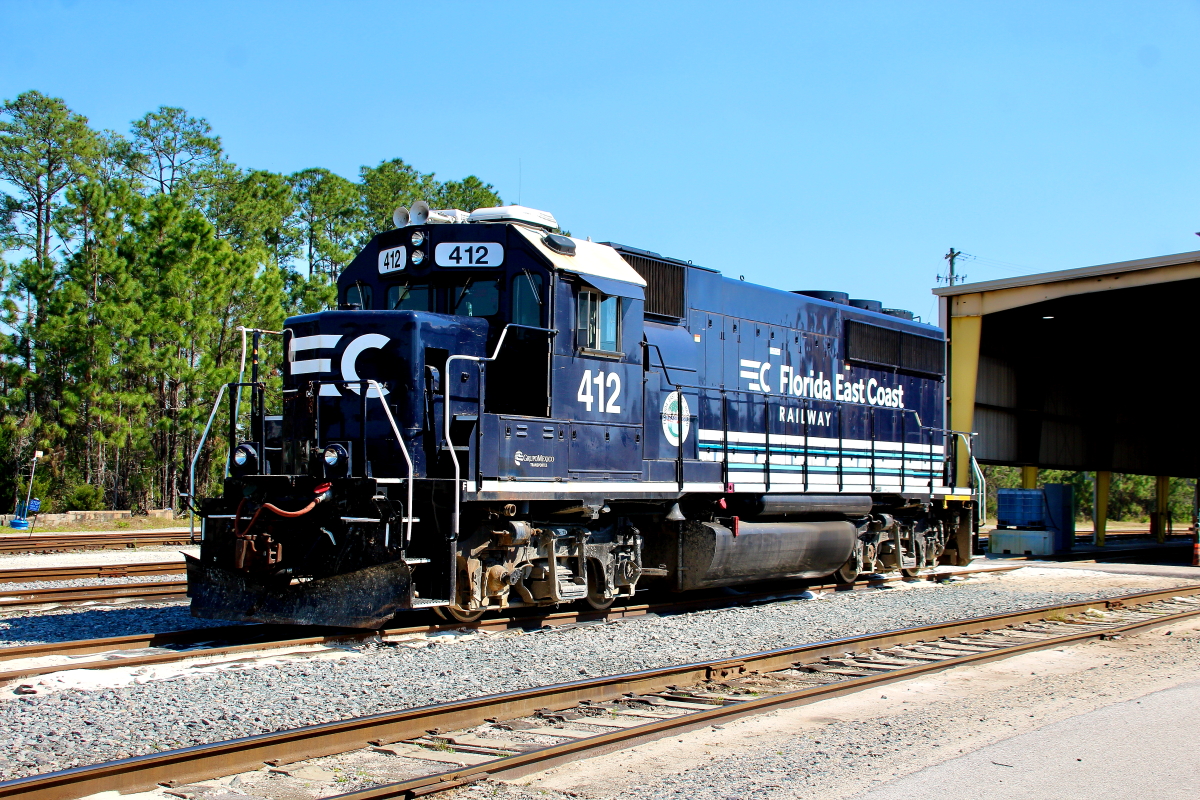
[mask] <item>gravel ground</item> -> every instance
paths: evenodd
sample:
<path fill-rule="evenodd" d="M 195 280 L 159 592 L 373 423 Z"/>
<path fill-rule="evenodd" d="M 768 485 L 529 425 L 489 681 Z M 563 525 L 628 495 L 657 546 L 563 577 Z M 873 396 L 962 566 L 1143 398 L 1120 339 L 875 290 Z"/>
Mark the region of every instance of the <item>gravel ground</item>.
<path fill-rule="evenodd" d="M 0 582 L 0 592 L 21 591 L 33 591 L 43 589 L 104 586 L 137 583 L 184 581 L 187 577 L 182 573 L 168 574 L 128 576 L 122 577 L 84 578 L 50 581 L 6 582 Z"/>
<path fill-rule="evenodd" d="M 94 606 L 75 606 L 41 612 L 35 611 L 19 611 L 0 617 L 0 645 L 5 647 L 52 642 L 144 634 L 150 632 L 164 632 L 236 624 L 223 621 L 198 619 L 191 616 L 186 600 L 154 603 L 141 603 L 135 602 Z"/>
<path fill-rule="evenodd" d="M 422 647 L 365 645 L 357 657 L 331 661 L 312 658 L 95 691 L 66 690 L 45 695 L 14 696 L 0 702 L 0 728 L 6 740 L 0 754 L 0 779 L 373 713 L 577 679 L 584 675 L 605 675 L 691 662 L 969 616 L 979 616 L 1066 601 L 1086 600 L 1187 583 L 1168 579 L 1029 569 L 943 585 L 911 584 L 895 589 L 829 594 L 811 599 L 665 617 L 641 617 L 615 623 L 534 632 L 437 637 Z M 130 608 L 57 614 L 37 619 L 7 620 L 10 636 L 44 640 L 100 635 L 89 624 L 113 631 L 108 615 L 140 631 L 201 624 L 180 607 L 158 609 Z M 71 626 L 75 632 L 64 635 L 55 626 Z"/>

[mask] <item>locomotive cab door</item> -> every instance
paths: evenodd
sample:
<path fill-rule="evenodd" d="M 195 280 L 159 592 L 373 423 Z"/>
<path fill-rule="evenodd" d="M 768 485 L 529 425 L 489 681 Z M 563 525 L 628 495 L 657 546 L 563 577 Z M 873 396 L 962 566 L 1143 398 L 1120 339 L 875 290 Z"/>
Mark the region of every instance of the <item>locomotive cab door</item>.
<path fill-rule="evenodd" d="M 545 332 L 527 329 L 547 327 L 549 288 L 542 272 L 522 267 L 511 273 L 508 282 L 509 322 L 526 328 L 510 328 L 497 358 L 488 368 L 491 378 L 488 382 L 485 401 L 486 411 L 490 413 L 538 417 L 548 417 L 550 412 L 550 377 L 551 335 Z"/>
<path fill-rule="evenodd" d="M 567 440 L 567 427 L 564 421 L 553 419 L 551 412 L 551 363 L 554 337 L 545 330 L 530 330 L 550 327 L 553 277 L 538 268 L 515 262 L 511 267 L 508 277 L 508 323 L 516 327 L 509 328 L 495 362 L 488 364 L 485 400 L 485 410 L 480 461 L 485 476 L 511 480 L 558 481 L 565 477 Z"/>
<path fill-rule="evenodd" d="M 569 420 L 567 480 L 580 482 L 641 480 L 643 468 L 642 391 L 641 345 L 643 322 L 643 294 L 641 286 L 588 274 L 562 275 L 556 297 L 555 319 L 558 332 L 554 346 L 552 410 L 556 418 Z"/>

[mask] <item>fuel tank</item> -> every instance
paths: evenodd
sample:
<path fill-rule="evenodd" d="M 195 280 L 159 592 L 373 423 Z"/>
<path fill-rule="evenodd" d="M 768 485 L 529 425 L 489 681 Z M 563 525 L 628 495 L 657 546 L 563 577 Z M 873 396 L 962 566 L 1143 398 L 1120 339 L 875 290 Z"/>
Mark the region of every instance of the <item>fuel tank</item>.
<path fill-rule="evenodd" d="M 676 589 L 683 590 L 726 586 L 758 580 L 786 578 L 815 578 L 830 575 L 849 560 L 856 542 L 857 533 L 854 524 L 844 521 L 802 522 L 739 522 L 735 530 L 716 522 L 687 521 L 682 523 L 677 544 L 678 552 L 676 563 L 682 567 L 682 574 L 676 574 Z"/>

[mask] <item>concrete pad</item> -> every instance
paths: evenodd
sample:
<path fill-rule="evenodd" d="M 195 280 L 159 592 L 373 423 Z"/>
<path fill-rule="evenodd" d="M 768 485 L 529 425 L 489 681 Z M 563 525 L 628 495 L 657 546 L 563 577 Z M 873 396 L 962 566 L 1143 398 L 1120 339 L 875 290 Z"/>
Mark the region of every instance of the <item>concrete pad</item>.
<path fill-rule="evenodd" d="M 985 747 L 971 753 L 909 775 L 871 791 L 854 796 L 858 800 L 994 800 L 1096 800 L 1100 798 L 1133 798 L 1154 796 L 1155 800 L 1194 800 L 1200 796 L 1200 749 L 1195 746 L 1194 733 L 1200 720 L 1200 682 L 1190 682 L 1133 700 L 1095 710 Z"/>
<path fill-rule="evenodd" d="M 1070 570 L 1080 570 L 1118 574 L 1145 575 L 1159 577 L 1178 578 L 1187 580 L 1200 581 L 1200 567 L 1177 565 L 1133 564 L 1097 562 L 1053 562 L 1029 561 L 1031 566 L 1036 564 L 1039 568 L 1048 568 Z"/>

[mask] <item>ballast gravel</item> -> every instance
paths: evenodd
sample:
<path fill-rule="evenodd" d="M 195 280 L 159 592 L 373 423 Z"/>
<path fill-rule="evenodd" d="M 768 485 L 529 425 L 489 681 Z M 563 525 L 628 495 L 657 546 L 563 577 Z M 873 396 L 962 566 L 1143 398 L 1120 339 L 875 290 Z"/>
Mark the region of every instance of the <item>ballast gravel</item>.
<path fill-rule="evenodd" d="M 30 592 L 45 589 L 72 588 L 79 588 L 153 582 L 173 582 L 187 580 L 182 573 L 166 574 L 80 578 L 61 580 L 17 582 L 0 582 L 0 592 Z"/>
<path fill-rule="evenodd" d="M 1186 581 L 1125 576 L 1087 582 L 1080 571 L 1020 570 L 941 585 L 909 584 L 901 588 L 819 595 L 816 599 L 787 601 L 663 617 L 637 617 L 618 622 L 523 633 L 434 637 L 423 647 L 364 645 L 356 657 L 327 660 L 308 658 L 94 691 L 69 689 L 44 695 L 6 695 L 0 702 L 0 728 L 5 740 L 0 755 L 0 778 L 6 779 L 159 751 L 410 707 L 597 676 L 707 660 L 890 629 L 986 615 L 1063 602 L 1098 599 L 1151 588 L 1185 585 Z M 169 629 L 151 618 L 158 614 L 186 614 L 186 609 L 127 609 L 104 614 L 145 614 L 143 629 Z M 65 614 L 43 619 L 48 625 L 70 623 Z M 92 634 L 80 630 L 57 640 Z M 1056 572 L 1053 580 L 1037 573 Z M 36 639 L 53 635 L 46 629 Z"/>
<path fill-rule="evenodd" d="M 145 603 L 136 601 L 65 607 L 43 611 L 31 610 L 14 611 L 0 616 L 0 645 L 5 647 L 85 639 L 103 638 L 222 626 L 236 624 L 223 621 L 199 619 L 191 616 L 187 602 L 171 601 Z"/>

